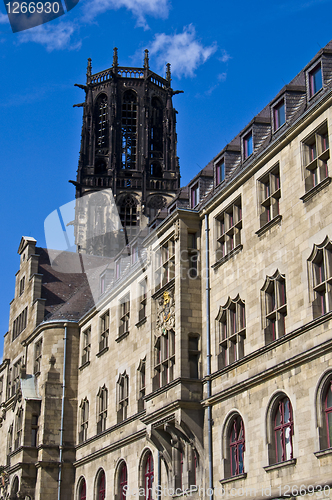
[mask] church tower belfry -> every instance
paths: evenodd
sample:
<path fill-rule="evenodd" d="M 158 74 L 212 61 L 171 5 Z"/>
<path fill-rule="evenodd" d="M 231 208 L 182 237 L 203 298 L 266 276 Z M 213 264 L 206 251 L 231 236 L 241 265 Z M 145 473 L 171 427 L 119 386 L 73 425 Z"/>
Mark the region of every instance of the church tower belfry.
<path fill-rule="evenodd" d="M 117 48 L 114 48 L 112 68 L 92 75 L 91 59 L 88 60 L 86 85 L 75 85 L 85 91 L 85 102 L 76 106 L 83 106 L 83 120 L 80 155 L 76 182 L 71 181 L 76 187 L 76 198 L 80 198 L 87 194 L 111 188 L 121 222 L 126 231 L 126 238 L 130 240 L 156 215 L 158 211 L 168 204 L 176 194 L 180 186 L 180 175 L 177 154 L 176 113 L 172 103 L 172 96 L 180 92 L 171 89 L 171 71 L 168 63 L 165 79 L 150 70 L 148 50 L 145 50 L 143 68 L 119 67 Z M 80 251 L 90 252 L 86 242 L 88 235 L 78 228 L 78 217 L 76 213 L 76 242 Z"/>

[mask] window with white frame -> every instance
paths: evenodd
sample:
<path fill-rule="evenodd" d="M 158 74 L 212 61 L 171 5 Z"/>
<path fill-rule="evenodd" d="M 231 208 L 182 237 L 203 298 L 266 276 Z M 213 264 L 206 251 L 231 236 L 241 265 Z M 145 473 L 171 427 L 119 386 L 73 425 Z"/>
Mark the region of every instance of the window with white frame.
<path fill-rule="evenodd" d="M 281 195 L 279 163 L 268 172 L 258 180 L 259 187 L 260 217 L 260 226 L 262 227 L 269 222 L 279 215 L 279 202 Z"/>
<path fill-rule="evenodd" d="M 307 192 L 316 186 L 321 182 L 328 177 L 329 144 L 329 141 L 327 124 L 325 123 L 314 133 L 302 142 L 303 157 L 303 161 L 305 184 L 305 191 Z"/>
<path fill-rule="evenodd" d="M 146 278 L 141 282 L 139 284 L 139 310 L 138 321 L 141 321 L 146 318 L 147 308 L 147 282 Z"/>
<path fill-rule="evenodd" d="M 285 122 L 286 121 L 285 110 L 285 102 L 283 98 L 282 100 L 277 103 L 274 107 L 273 109 L 274 129 L 275 131 L 281 127 Z"/>
<path fill-rule="evenodd" d="M 130 309 L 130 294 L 128 293 L 121 299 L 120 304 L 120 318 L 119 333 L 119 337 L 129 332 Z"/>
<path fill-rule="evenodd" d="M 106 429 L 107 411 L 108 401 L 108 393 L 107 389 L 104 384 L 104 386 L 103 387 L 99 389 L 97 396 L 97 434 L 98 434 L 102 432 Z"/>
<path fill-rule="evenodd" d="M 117 384 L 117 423 L 121 422 L 127 418 L 128 399 L 129 385 L 129 378 L 125 371 L 124 373 L 120 375 Z"/>
<path fill-rule="evenodd" d="M 265 339 L 265 343 L 267 344 L 285 335 L 285 318 L 287 314 L 287 308 L 286 289 L 285 276 L 283 275 L 277 270 L 273 276 L 267 276 L 263 287 L 261 290 L 262 298 L 263 320 L 263 324 Z"/>
<path fill-rule="evenodd" d="M 42 350 L 42 339 L 40 339 L 35 343 L 34 350 L 34 374 L 36 375 L 40 373 L 41 371 Z"/>
<path fill-rule="evenodd" d="M 146 359 L 144 358 L 145 359 L 141 360 L 138 368 L 138 411 L 142 411 L 144 408 L 144 399 L 146 392 Z"/>
<path fill-rule="evenodd" d="M 100 336 L 99 347 L 99 351 L 101 351 L 107 347 L 108 346 L 109 326 L 109 311 L 105 312 L 100 318 Z"/>
<path fill-rule="evenodd" d="M 22 444 L 22 440 L 23 420 L 23 409 L 19 408 L 17 412 L 15 424 L 15 434 L 14 449 L 15 449 L 19 448 Z"/>
<path fill-rule="evenodd" d="M 88 362 L 90 361 L 91 340 L 91 327 L 89 327 L 83 331 L 82 336 L 82 354 L 81 365 L 83 365 Z"/>
<path fill-rule="evenodd" d="M 173 238 L 164 243 L 156 253 L 156 291 L 164 286 L 174 278 L 175 274 L 175 242 Z"/>
<path fill-rule="evenodd" d="M 309 94 L 311 98 L 314 94 L 315 94 L 323 87 L 322 70 L 321 63 L 318 63 L 309 73 Z"/>
<path fill-rule="evenodd" d="M 20 374 L 22 363 L 22 359 L 19 359 L 13 366 L 12 379 L 11 392 L 11 396 L 14 396 L 19 389 L 20 387 Z"/>
<path fill-rule="evenodd" d="M 88 425 L 89 415 L 89 402 L 86 397 L 81 403 L 80 408 L 80 426 L 79 439 L 79 443 L 81 443 L 87 440 Z"/>
<path fill-rule="evenodd" d="M 216 254 L 217 260 L 221 259 L 232 251 L 241 244 L 242 216 L 241 196 L 235 202 L 230 205 L 220 214 L 216 217 L 217 231 L 217 247 Z"/>
<path fill-rule="evenodd" d="M 226 173 L 225 167 L 225 163 L 224 159 L 220 159 L 215 165 L 215 180 L 216 186 L 220 184 L 225 178 L 225 171 Z"/>
<path fill-rule="evenodd" d="M 244 356 L 244 341 L 246 337 L 245 306 L 239 295 L 234 300 L 228 299 L 224 306 L 220 307 L 216 320 L 216 324 L 219 341 L 218 370 L 238 360 Z"/>
<path fill-rule="evenodd" d="M 243 139 L 243 151 L 244 159 L 248 158 L 253 152 L 253 137 L 252 132 L 249 132 Z"/>
<path fill-rule="evenodd" d="M 174 378 L 175 352 L 175 335 L 173 330 L 168 330 L 162 335 L 158 338 L 155 344 L 155 365 L 154 388 L 155 389 L 159 388 L 171 382 Z"/>

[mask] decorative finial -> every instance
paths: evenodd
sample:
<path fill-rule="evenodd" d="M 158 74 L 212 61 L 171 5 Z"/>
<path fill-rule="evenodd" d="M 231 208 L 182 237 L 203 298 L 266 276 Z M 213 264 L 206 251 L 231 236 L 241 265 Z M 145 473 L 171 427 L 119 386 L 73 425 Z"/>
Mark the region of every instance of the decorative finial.
<path fill-rule="evenodd" d="M 114 47 L 113 52 L 113 68 L 117 68 L 118 66 L 118 48 L 116 47 Z"/>
<path fill-rule="evenodd" d="M 168 63 L 166 65 L 167 68 L 166 73 L 166 81 L 169 83 L 171 83 L 171 71 L 170 69 L 171 65 L 172 64 Z"/>
<path fill-rule="evenodd" d="M 144 64 L 144 69 L 149 69 L 149 53 L 148 49 L 145 49 Z"/>
<path fill-rule="evenodd" d="M 87 77 L 91 77 L 92 71 L 92 67 L 91 63 L 92 59 L 90 58 L 88 58 L 87 74 Z"/>
<path fill-rule="evenodd" d="M 52 354 L 49 360 L 49 362 L 52 368 L 54 368 L 55 362 L 56 364 L 56 359 L 54 355 Z"/>

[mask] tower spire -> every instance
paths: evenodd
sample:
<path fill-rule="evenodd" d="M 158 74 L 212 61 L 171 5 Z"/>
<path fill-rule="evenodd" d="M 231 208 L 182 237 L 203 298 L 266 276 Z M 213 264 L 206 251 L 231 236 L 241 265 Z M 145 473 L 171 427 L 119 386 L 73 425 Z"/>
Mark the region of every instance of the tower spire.
<path fill-rule="evenodd" d="M 117 69 L 118 65 L 118 48 L 116 47 L 114 47 L 113 52 L 113 68 L 114 70 Z"/>
<path fill-rule="evenodd" d="M 90 58 L 88 58 L 87 73 L 86 72 L 87 79 L 87 83 L 90 83 L 90 81 L 92 73 L 92 65 L 91 63 L 92 59 Z"/>
<path fill-rule="evenodd" d="M 166 66 L 167 67 L 166 72 L 166 80 L 170 85 L 171 81 L 171 64 L 169 63 L 167 63 Z"/>
<path fill-rule="evenodd" d="M 144 69 L 149 69 L 149 53 L 148 49 L 145 49 L 144 64 Z"/>

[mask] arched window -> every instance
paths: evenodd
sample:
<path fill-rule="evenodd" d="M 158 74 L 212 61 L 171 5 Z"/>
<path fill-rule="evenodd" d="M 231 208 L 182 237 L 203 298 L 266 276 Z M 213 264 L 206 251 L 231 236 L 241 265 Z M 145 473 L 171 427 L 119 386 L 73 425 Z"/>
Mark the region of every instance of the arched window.
<path fill-rule="evenodd" d="M 161 102 L 158 98 L 154 97 L 152 99 L 152 107 L 150 137 L 150 159 L 162 158 L 163 154 L 163 106 Z"/>
<path fill-rule="evenodd" d="M 101 433 L 102 432 L 106 429 L 107 407 L 108 392 L 105 386 L 105 384 L 101 389 L 100 387 L 97 397 L 97 402 L 98 406 L 97 411 L 98 412 L 97 417 L 97 434 Z"/>
<path fill-rule="evenodd" d="M 145 461 L 144 474 L 144 484 L 145 496 L 145 500 L 152 500 L 152 492 L 154 477 L 154 467 L 152 454 L 153 453 L 149 452 L 146 457 Z"/>
<path fill-rule="evenodd" d="M 326 428 L 327 432 L 327 446 L 328 448 L 332 447 L 332 380 L 330 380 L 327 388 L 324 401 L 325 421 Z"/>
<path fill-rule="evenodd" d="M 280 399 L 274 412 L 274 433 L 275 445 L 276 463 L 282 462 L 293 458 L 293 446 L 292 442 L 293 432 L 293 416 L 291 403 L 287 397 Z"/>
<path fill-rule="evenodd" d="M 13 481 L 11 494 L 11 498 L 15 499 L 17 498 L 17 494 L 19 489 L 19 480 L 17 476 L 16 476 Z"/>
<path fill-rule="evenodd" d="M 89 417 L 89 403 L 87 399 L 85 398 L 82 402 L 80 406 L 81 414 L 81 429 L 79 433 L 79 443 L 81 443 L 87 440 L 88 423 Z"/>
<path fill-rule="evenodd" d="M 244 356 L 244 341 L 246 337 L 245 306 L 244 301 L 241 300 L 239 295 L 232 300 L 229 297 L 225 305 L 220 307 L 216 320 L 216 327 L 219 338 L 218 368 L 220 369 L 240 359 Z"/>
<path fill-rule="evenodd" d="M 86 483 L 84 478 L 83 478 L 80 483 L 79 490 L 79 500 L 86 500 Z"/>
<path fill-rule="evenodd" d="M 125 500 L 126 498 L 127 477 L 127 467 L 125 462 L 122 462 L 119 472 L 119 500 Z"/>
<path fill-rule="evenodd" d="M 121 121 L 122 131 L 122 168 L 127 169 L 136 169 L 137 149 L 137 95 L 131 90 L 124 93 L 122 105 L 122 117 Z"/>
<path fill-rule="evenodd" d="M 320 245 L 315 245 L 311 254 L 308 260 L 309 264 L 309 269 L 310 289 L 313 313 L 313 317 L 314 319 L 327 313 L 332 310 L 332 295 L 330 289 L 331 285 L 330 284 L 332 276 L 332 243 L 327 236 Z"/>
<path fill-rule="evenodd" d="M 98 99 L 96 105 L 96 124 L 95 128 L 96 140 L 96 148 L 103 148 L 107 147 L 108 142 L 107 133 L 107 112 L 108 108 L 107 101 L 107 96 L 103 93 Z"/>
<path fill-rule="evenodd" d="M 230 449 L 230 454 L 231 476 L 235 476 L 244 472 L 244 461 L 245 441 L 245 437 L 243 421 L 241 417 L 238 414 L 232 421 L 230 427 L 229 443 Z"/>
<path fill-rule="evenodd" d="M 133 196 L 128 195 L 124 197 L 121 203 L 119 212 L 121 224 L 125 229 L 125 234 L 126 244 L 128 244 L 131 239 L 136 235 L 136 229 L 138 225 L 137 216 L 137 203 Z"/>
<path fill-rule="evenodd" d="M 151 165 L 150 169 L 150 173 L 152 177 L 162 178 L 162 168 L 159 162 L 153 162 Z"/>
<path fill-rule="evenodd" d="M 285 281 L 285 276 L 281 274 L 277 269 L 273 276 L 267 276 L 264 285 L 261 290 L 263 317 L 262 319 L 265 337 L 265 343 L 267 344 L 285 335 L 285 318 L 287 314 L 286 286 Z"/>
<path fill-rule="evenodd" d="M 97 483 L 97 500 L 103 500 L 105 499 L 106 491 L 106 483 L 105 472 L 102 470 L 99 474 L 99 475 Z"/>

